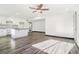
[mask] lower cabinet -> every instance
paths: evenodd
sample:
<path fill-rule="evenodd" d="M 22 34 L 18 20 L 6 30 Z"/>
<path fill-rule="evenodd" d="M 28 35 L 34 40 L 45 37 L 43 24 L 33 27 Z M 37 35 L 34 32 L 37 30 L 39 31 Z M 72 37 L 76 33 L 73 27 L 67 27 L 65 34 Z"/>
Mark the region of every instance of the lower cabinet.
<path fill-rule="evenodd" d="M 12 38 L 17 38 L 21 37 L 28 36 L 29 29 L 0 29 L 0 37 L 8 35 L 11 35 Z"/>
<path fill-rule="evenodd" d="M 8 35 L 7 34 L 7 29 L 0 29 L 0 37 Z"/>
<path fill-rule="evenodd" d="M 11 37 L 14 38 L 18 38 L 26 36 L 28 36 L 28 34 L 29 30 L 27 29 L 11 29 Z"/>

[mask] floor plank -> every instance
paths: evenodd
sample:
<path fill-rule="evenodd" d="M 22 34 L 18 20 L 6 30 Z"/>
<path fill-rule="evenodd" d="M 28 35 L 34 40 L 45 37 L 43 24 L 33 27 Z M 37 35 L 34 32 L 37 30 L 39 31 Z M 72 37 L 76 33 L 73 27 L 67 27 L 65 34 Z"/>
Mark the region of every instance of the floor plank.
<path fill-rule="evenodd" d="M 79 49 L 73 49 L 77 47 L 73 47 L 75 46 L 74 40 L 67 39 L 63 38 L 59 38 L 46 36 L 44 35 L 46 34 L 42 33 L 32 32 L 31 35 L 25 37 L 14 39 L 13 39 L 10 37 L 9 36 L 3 37 L 0 38 L 0 53 L 3 54 L 66 54 L 71 53 L 69 54 L 73 53 L 77 53 L 75 50 L 79 51 L 77 50 Z M 12 39 L 13 41 L 11 44 Z M 13 49 L 12 47 L 13 45 Z M 73 52 L 70 52 L 71 51 Z"/>

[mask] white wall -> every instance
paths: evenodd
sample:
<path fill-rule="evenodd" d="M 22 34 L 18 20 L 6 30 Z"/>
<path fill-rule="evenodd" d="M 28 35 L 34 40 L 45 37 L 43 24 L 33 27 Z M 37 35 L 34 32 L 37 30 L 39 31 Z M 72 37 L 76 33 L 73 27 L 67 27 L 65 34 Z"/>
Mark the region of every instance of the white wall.
<path fill-rule="evenodd" d="M 45 32 L 45 19 L 40 19 L 38 20 L 39 19 L 35 20 L 32 22 L 32 31 L 36 31 Z"/>
<path fill-rule="evenodd" d="M 75 37 L 75 41 L 79 47 L 79 11 L 77 11 L 77 16 L 76 14 L 77 19 L 75 19 L 75 27 L 76 31 L 74 32 L 76 32 Z"/>
<path fill-rule="evenodd" d="M 73 13 L 75 12 L 73 10 L 72 8 L 75 8 L 71 6 L 71 7 L 70 6 L 64 6 L 64 5 L 62 6 L 62 5 L 59 5 L 59 6 L 58 5 L 57 6 L 54 6 L 53 11 L 52 11 L 52 14 L 50 14 L 46 17 L 46 28 L 45 29 L 46 29 L 46 35 L 62 36 L 61 37 L 70 37 L 70 38 L 73 38 L 74 36 L 73 37 L 74 33 L 73 33 Z M 72 7 L 72 8 L 71 8 Z M 49 16 L 50 15 L 50 16 Z"/>

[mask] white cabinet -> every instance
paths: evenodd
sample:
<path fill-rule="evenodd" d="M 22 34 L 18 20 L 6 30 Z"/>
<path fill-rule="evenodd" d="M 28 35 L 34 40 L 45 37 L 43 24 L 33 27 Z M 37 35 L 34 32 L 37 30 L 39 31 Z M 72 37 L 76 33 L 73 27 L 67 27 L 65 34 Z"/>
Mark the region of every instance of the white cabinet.
<path fill-rule="evenodd" d="M 18 38 L 26 36 L 28 36 L 29 29 L 0 29 L 0 37 L 8 35 L 11 35 L 13 39 L 14 38 Z"/>
<path fill-rule="evenodd" d="M 7 29 L 0 29 L 0 38 L 2 36 L 6 36 L 7 34 Z"/>
<path fill-rule="evenodd" d="M 28 36 L 29 29 L 11 29 L 11 37 L 14 38 L 18 38 L 26 36 Z"/>

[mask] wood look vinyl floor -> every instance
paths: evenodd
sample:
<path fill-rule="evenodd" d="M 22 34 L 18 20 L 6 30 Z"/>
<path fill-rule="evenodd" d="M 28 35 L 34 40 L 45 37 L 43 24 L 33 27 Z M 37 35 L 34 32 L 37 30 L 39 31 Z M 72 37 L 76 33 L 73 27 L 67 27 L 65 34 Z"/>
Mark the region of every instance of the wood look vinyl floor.
<path fill-rule="evenodd" d="M 14 39 L 9 36 L 3 37 L 0 38 L 0 54 L 74 54 L 72 53 L 78 54 L 78 49 L 75 44 L 74 41 L 74 40 L 62 38 L 58 38 L 54 37 L 45 36 L 45 34 L 43 33 L 32 32 L 31 34 L 26 37 L 25 37 Z"/>

